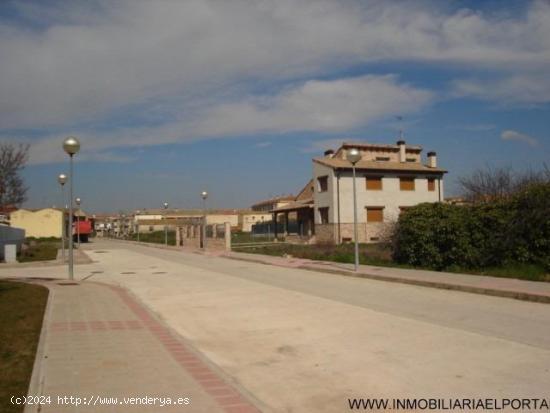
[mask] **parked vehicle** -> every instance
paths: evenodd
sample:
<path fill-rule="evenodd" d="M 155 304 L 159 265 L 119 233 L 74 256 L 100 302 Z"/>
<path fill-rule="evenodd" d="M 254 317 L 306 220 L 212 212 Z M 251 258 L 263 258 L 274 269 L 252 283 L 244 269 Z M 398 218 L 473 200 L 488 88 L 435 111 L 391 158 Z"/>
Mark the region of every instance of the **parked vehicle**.
<path fill-rule="evenodd" d="M 80 237 L 80 242 L 84 242 L 84 243 L 88 242 L 89 238 L 93 231 L 92 221 L 87 219 L 82 220 L 73 222 L 73 240 L 78 243 L 78 237 Z"/>

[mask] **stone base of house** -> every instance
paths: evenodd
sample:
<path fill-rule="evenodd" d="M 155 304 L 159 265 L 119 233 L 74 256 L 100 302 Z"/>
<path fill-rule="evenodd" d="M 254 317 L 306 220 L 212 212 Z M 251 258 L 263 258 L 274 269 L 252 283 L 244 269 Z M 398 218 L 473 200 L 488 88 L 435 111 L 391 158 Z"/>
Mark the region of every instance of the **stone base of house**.
<path fill-rule="evenodd" d="M 339 224 L 315 224 L 316 244 L 336 244 L 354 241 L 354 223 L 341 223 Z M 383 241 L 388 238 L 388 233 L 394 223 L 358 223 L 358 241 L 362 243 L 370 243 Z"/>

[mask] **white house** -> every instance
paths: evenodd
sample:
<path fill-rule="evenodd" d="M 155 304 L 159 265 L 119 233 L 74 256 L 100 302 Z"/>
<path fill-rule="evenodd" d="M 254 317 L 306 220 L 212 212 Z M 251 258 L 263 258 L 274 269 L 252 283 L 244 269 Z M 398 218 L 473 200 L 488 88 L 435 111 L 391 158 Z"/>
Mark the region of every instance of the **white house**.
<path fill-rule="evenodd" d="M 357 206 L 358 212 L 358 241 L 363 242 L 374 242 L 379 241 L 388 225 L 395 222 L 402 211 L 409 207 L 425 202 L 441 202 L 443 198 L 443 176 L 447 171 L 437 167 L 436 152 L 428 152 L 426 164 L 422 163 L 422 147 L 408 145 L 402 140 L 395 145 L 388 145 L 364 143 L 343 143 L 341 147 L 335 151 L 326 151 L 324 157 L 313 159 L 314 202 L 314 229 L 315 241 L 319 243 L 338 243 L 352 241 L 354 237 L 353 224 L 353 192 L 352 165 L 346 158 L 347 152 L 354 147 L 359 150 L 362 158 L 356 165 Z"/>

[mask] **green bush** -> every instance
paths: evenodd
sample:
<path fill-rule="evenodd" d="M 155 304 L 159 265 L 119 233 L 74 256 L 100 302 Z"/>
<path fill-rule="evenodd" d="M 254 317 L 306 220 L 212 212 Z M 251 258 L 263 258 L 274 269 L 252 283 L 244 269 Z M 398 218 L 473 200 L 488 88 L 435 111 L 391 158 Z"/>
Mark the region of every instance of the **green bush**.
<path fill-rule="evenodd" d="M 508 230 L 510 245 L 511 258 L 517 262 L 526 263 L 535 263 L 543 266 L 550 271 L 550 184 L 536 184 L 517 194 L 512 201 L 514 214 L 510 222 Z"/>
<path fill-rule="evenodd" d="M 442 204 L 422 204 L 409 209 L 400 216 L 394 236 L 394 246 L 393 257 L 398 263 L 441 270 L 456 267 L 476 269 L 498 266 L 513 262 L 541 265 L 550 270 L 550 184 L 535 184 L 520 192 L 511 198 L 465 206 Z"/>

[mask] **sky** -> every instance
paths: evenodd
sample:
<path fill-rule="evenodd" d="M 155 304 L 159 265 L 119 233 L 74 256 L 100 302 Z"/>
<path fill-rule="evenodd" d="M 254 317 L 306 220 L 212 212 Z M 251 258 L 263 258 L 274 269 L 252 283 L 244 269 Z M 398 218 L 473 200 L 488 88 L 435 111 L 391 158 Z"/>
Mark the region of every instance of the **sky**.
<path fill-rule="evenodd" d="M 27 207 L 36 208 L 62 204 L 57 175 L 68 171 L 68 158 L 61 149 L 65 136 L 77 135 L 82 149 L 75 157 L 75 196 L 81 197 L 84 209 L 95 213 L 160 207 L 166 201 L 171 207 L 190 208 L 201 206 L 200 191 L 208 190 L 210 208 L 241 208 L 268 197 L 297 192 L 312 177 L 312 158 L 346 140 L 393 144 L 402 129 L 406 142 L 437 152 L 439 166 L 447 169 L 446 196 L 460 194 L 457 179 L 481 167 L 541 168 L 550 155 L 550 1 L 464 0 L 373 1 L 363 0 L 201 0 L 176 1 L 116 0 L 0 1 L 0 142 L 30 143 L 30 161 L 23 175 L 29 188 Z"/>

